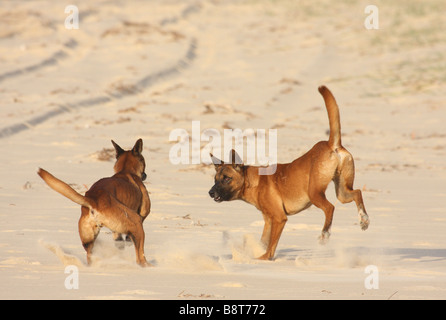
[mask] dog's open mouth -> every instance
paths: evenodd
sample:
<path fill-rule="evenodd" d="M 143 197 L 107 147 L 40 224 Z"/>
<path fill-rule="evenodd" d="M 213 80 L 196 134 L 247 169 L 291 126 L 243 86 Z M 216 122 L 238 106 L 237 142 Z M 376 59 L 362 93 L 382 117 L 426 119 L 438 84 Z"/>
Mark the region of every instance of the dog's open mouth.
<path fill-rule="evenodd" d="M 213 189 L 215 188 L 212 188 L 209 192 L 210 197 L 214 199 L 215 202 L 222 202 L 223 200 L 221 196 Z"/>

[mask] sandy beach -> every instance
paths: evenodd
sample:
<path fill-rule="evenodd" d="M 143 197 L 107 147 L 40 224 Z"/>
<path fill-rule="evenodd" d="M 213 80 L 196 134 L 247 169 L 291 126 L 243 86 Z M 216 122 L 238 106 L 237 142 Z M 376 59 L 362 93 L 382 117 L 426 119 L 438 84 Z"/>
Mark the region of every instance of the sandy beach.
<path fill-rule="evenodd" d="M 379 29 L 365 28 L 367 1 L 217 0 L 88 1 L 80 0 L 75 2 L 79 12 L 78 30 L 68 28 L 75 20 L 66 21 L 65 5 L 49 1 L 1 1 L 0 10 L 0 144 L 4 150 L 0 162 L 0 299 L 129 299 L 182 300 L 407 299 L 446 299 L 446 126 L 446 26 L 444 1 L 378 1 L 373 4 L 379 9 Z M 320 246 L 318 240 L 324 221 L 324 213 L 314 206 L 288 219 L 273 261 L 255 260 L 264 250 L 260 244 L 264 218 L 256 208 L 241 201 L 216 203 L 207 194 L 213 184 L 214 166 L 203 163 L 173 164 L 168 154 L 177 141 L 168 141 L 171 131 L 183 128 L 189 135 L 185 141 L 203 148 L 207 142 L 193 135 L 193 122 L 199 121 L 199 132 L 213 128 L 223 136 L 225 129 L 277 131 L 277 162 L 288 163 L 308 151 L 317 142 L 328 138 L 328 120 L 323 100 L 316 88 L 324 84 L 334 93 L 340 108 L 343 145 L 355 156 L 355 187 L 361 189 L 371 222 L 368 231 L 360 228 L 355 203 L 341 204 L 331 183 L 326 196 L 336 207 L 329 243 Z M 78 234 L 79 206 L 51 190 L 36 173 L 41 166 L 83 194 L 98 179 L 113 175 L 114 154 L 111 139 L 129 150 L 138 138 L 143 139 L 152 212 L 144 222 L 146 258 L 155 267 L 143 269 L 136 264 L 133 245 L 117 248 L 108 229 L 103 228 L 95 246 L 93 264 L 89 267 Z M 71 269 L 77 271 L 77 288 L 66 288 Z"/>

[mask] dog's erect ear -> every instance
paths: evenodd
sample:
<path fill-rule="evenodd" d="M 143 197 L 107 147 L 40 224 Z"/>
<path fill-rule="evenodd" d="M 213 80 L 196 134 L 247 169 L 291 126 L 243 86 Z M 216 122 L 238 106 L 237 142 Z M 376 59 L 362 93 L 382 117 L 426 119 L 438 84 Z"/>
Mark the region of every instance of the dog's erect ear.
<path fill-rule="evenodd" d="M 234 169 L 239 170 L 244 167 L 243 161 L 234 149 L 232 149 L 230 153 L 230 155 L 231 163 Z"/>
<path fill-rule="evenodd" d="M 116 159 L 118 159 L 120 155 L 124 153 L 126 151 L 124 150 L 117 144 L 112 140 L 111 141 L 115 149 L 116 153 Z"/>
<path fill-rule="evenodd" d="M 210 152 L 210 156 L 212 161 L 214 165 L 216 170 L 225 163 L 221 160 L 217 158 L 211 153 Z"/>
<path fill-rule="evenodd" d="M 134 146 L 132 150 L 133 154 L 138 155 L 142 153 L 143 149 L 143 141 L 142 139 L 138 139 Z"/>

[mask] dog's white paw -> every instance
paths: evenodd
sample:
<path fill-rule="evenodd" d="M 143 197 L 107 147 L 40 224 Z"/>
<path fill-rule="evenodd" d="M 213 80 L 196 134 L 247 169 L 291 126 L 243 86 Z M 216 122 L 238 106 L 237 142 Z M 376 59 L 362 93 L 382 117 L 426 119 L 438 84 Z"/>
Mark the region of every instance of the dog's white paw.
<path fill-rule="evenodd" d="M 361 211 L 359 213 L 360 225 L 361 229 L 365 231 L 368 227 L 370 223 L 370 220 L 367 214 Z"/>
<path fill-rule="evenodd" d="M 125 248 L 125 242 L 122 240 L 115 240 L 114 244 L 116 245 L 114 246 L 120 250 L 124 250 Z"/>
<path fill-rule="evenodd" d="M 329 242 L 328 241 L 330 236 L 330 232 L 326 231 L 323 231 L 319 237 L 319 244 L 324 245 Z"/>

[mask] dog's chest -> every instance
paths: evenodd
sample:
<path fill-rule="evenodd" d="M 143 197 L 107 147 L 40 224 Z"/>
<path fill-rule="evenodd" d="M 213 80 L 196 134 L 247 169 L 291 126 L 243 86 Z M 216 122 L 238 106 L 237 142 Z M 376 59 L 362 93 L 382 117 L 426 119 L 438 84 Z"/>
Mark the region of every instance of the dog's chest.
<path fill-rule="evenodd" d="M 306 209 L 311 206 L 311 203 L 309 198 L 305 195 L 306 196 L 294 197 L 287 199 L 283 199 L 283 205 L 285 212 L 287 215 L 291 215 L 299 213 L 301 211 Z"/>

